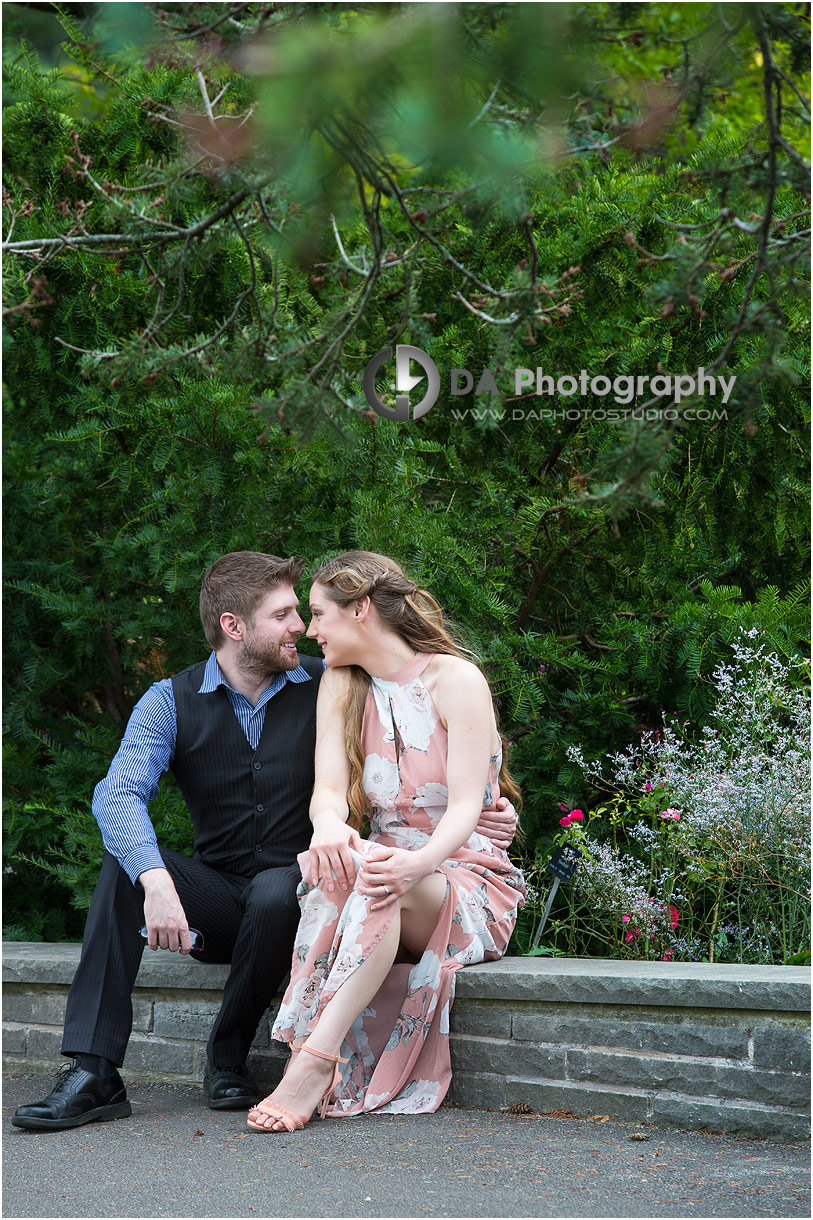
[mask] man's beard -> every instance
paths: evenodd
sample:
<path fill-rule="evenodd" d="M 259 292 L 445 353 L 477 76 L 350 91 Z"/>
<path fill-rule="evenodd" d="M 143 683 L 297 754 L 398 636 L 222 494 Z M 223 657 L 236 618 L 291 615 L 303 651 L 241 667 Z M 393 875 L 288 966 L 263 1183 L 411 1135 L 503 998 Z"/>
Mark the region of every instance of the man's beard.
<path fill-rule="evenodd" d="M 271 641 L 259 641 L 249 638 L 243 640 L 242 646 L 237 662 L 240 669 L 246 674 L 260 680 L 297 667 L 299 663 L 298 654 L 287 651 Z"/>

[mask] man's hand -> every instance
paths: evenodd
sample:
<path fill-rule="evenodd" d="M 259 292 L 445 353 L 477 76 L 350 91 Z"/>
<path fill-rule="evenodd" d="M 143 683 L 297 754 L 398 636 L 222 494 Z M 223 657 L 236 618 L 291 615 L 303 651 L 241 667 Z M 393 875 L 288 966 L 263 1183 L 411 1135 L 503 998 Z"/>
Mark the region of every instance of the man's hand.
<path fill-rule="evenodd" d="M 360 835 L 336 814 L 326 810 L 314 818 L 314 831 L 309 850 L 313 884 L 317 885 L 323 879 L 325 889 L 332 892 L 336 883 L 344 890 L 352 889 L 355 879 L 355 868 L 350 848 L 362 854 L 364 847 Z"/>
<path fill-rule="evenodd" d="M 476 828 L 476 832 L 490 838 L 497 848 L 508 849 L 515 835 L 518 819 L 516 810 L 510 801 L 504 797 L 500 797 L 496 803 L 496 810 L 483 810 L 478 824 Z"/>
<path fill-rule="evenodd" d="M 165 868 L 154 868 L 141 873 L 138 879 L 144 890 L 144 917 L 148 932 L 148 944 L 151 949 L 167 949 L 172 952 L 177 951 L 184 955 L 191 952 L 191 939 L 186 917 L 171 876 Z"/>

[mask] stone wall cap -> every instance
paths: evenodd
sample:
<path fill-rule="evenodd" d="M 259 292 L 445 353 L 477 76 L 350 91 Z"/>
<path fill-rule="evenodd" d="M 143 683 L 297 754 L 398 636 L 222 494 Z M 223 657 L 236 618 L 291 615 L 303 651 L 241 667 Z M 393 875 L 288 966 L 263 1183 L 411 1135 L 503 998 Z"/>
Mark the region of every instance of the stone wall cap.
<path fill-rule="evenodd" d="M 3 942 L 3 983 L 71 984 L 79 962 L 82 945 L 77 943 Z M 229 973 L 229 966 L 198 963 L 191 958 L 159 951 L 144 953 L 135 987 L 155 988 L 168 987 L 195 990 L 221 990 Z"/>
<path fill-rule="evenodd" d="M 537 958 L 507 957 L 498 962 L 472 965 L 457 974 L 457 994 L 469 998 L 498 999 L 513 995 L 516 999 L 601 1004 L 625 1004 L 797 1011 L 810 1010 L 810 967 L 679 962 L 652 962 L 589 958 Z"/>
<path fill-rule="evenodd" d="M 506 998 L 583 1003 L 632 1004 L 798 1011 L 810 1009 L 810 967 L 673 962 L 646 962 L 591 958 L 537 958 L 507 957 L 498 961 L 469 966 L 456 974 L 457 996 L 473 999 L 497 999 Z M 3 949 L 3 982 L 14 983 L 70 984 L 78 964 L 82 945 L 75 943 L 4 942 Z M 225 965 L 210 965 L 164 952 L 145 952 L 135 986 L 147 988 L 168 987 L 195 990 L 222 990 L 230 968 Z"/>

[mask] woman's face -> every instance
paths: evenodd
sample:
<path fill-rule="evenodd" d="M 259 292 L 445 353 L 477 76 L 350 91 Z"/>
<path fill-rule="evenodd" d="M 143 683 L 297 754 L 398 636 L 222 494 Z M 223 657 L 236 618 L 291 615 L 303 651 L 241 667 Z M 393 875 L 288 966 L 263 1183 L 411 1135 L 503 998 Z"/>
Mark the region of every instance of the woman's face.
<path fill-rule="evenodd" d="M 311 620 L 306 634 L 308 638 L 316 639 L 322 650 L 327 665 L 331 667 L 357 664 L 361 649 L 359 628 L 356 618 L 356 609 L 354 605 L 342 608 L 332 600 L 323 586 L 314 581 L 310 593 Z"/>

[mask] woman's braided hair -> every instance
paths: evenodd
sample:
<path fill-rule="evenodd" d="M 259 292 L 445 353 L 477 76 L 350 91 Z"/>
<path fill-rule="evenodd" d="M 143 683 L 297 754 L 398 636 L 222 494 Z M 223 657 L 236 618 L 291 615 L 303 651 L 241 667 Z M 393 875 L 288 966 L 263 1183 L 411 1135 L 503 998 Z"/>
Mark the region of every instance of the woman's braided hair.
<path fill-rule="evenodd" d="M 319 583 L 331 599 L 343 609 L 368 595 L 383 623 L 401 637 L 418 653 L 453 655 L 479 663 L 474 654 L 456 641 L 446 628 L 442 611 L 433 597 L 408 578 L 397 563 L 384 555 L 363 551 L 350 551 L 320 566 L 312 575 L 312 580 Z M 350 687 L 345 710 L 345 744 L 350 767 L 348 798 L 351 824 L 359 828 L 372 812 L 362 785 L 364 756 L 361 739 L 362 721 L 370 680 L 366 671 L 358 666 L 350 666 Z M 508 796 L 517 808 L 521 807 L 520 792 L 503 763 L 499 779 L 501 795 Z"/>

